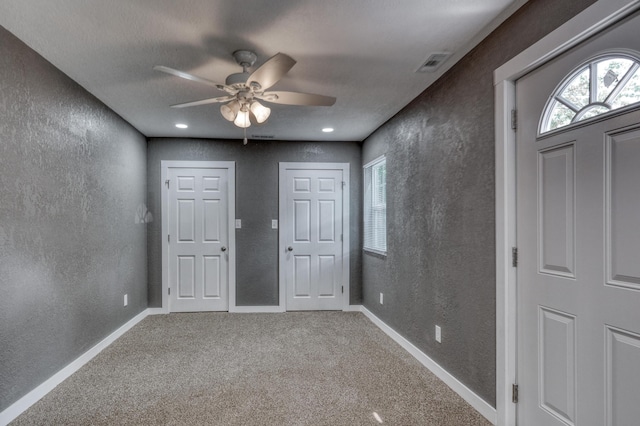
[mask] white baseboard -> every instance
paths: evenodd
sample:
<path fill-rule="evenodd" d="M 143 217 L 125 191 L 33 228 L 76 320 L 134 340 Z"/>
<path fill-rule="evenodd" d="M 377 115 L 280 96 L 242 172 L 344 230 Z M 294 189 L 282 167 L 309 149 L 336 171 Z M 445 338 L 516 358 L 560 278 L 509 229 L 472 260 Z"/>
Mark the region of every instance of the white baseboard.
<path fill-rule="evenodd" d="M 104 349 L 142 320 L 149 314 L 149 310 L 146 309 L 130 320 L 93 347 L 34 389 L 0 413 L 0 426 L 5 426 L 16 418 L 34 404 L 87 363 Z"/>
<path fill-rule="evenodd" d="M 230 306 L 228 312 L 231 313 L 281 313 L 286 312 L 279 306 Z M 161 315 L 170 313 L 168 309 L 162 308 L 148 308 L 149 315 Z"/>
<path fill-rule="evenodd" d="M 361 305 L 350 305 L 342 310 L 344 311 L 342 312 L 362 312 L 363 306 Z"/>
<path fill-rule="evenodd" d="M 465 385 L 448 372 L 414 345 L 381 320 L 365 307 L 363 305 L 360 311 L 384 332 L 389 336 L 446 384 L 489 421 L 493 424 L 497 424 L 497 410 L 489 404 Z"/>
<path fill-rule="evenodd" d="M 229 313 L 281 313 L 285 312 L 283 308 L 278 305 L 274 306 L 239 306 L 229 307 Z"/>
<path fill-rule="evenodd" d="M 233 307 L 230 307 L 229 312 L 232 313 L 282 313 L 286 312 L 285 309 L 279 306 L 237 306 Z M 348 307 L 344 308 L 342 312 L 361 312 L 362 305 L 348 305 Z"/>

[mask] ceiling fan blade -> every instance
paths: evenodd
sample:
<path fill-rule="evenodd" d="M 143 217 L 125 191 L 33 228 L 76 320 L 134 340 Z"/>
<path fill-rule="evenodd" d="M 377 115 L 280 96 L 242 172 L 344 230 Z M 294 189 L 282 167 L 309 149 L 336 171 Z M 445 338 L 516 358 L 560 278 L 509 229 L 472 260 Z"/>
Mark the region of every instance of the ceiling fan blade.
<path fill-rule="evenodd" d="M 331 106 L 335 104 L 337 98 L 321 95 L 304 93 L 280 91 L 268 91 L 257 97 L 265 101 L 278 104 L 293 105 L 316 106 Z"/>
<path fill-rule="evenodd" d="M 260 86 L 257 90 L 265 90 L 272 86 L 282 78 L 296 63 L 294 59 L 283 53 L 277 53 L 254 71 L 247 79 L 247 85 L 251 85 L 251 83 L 256 83 Z"/>
<path fill-rule="evenodd" d="M 185 72 L 168 67 L 164 66 L 154 66 L 153 69 L 157 71 L 163 72 L 177 77 L 196 82 L 208 85 L 227 92 L 231 94 L 237 93 L 237 90 L 229 86 L 222 84 L 214 82 L 210 80 L 193 75 Z"/>
<path fill-rule="evenodd" d="M 202 100 L 185 103 L 171 105 L 172 108 L 180 108 L 196 106 L 205 105 L 215 103 L 226 102 L 234 99 L 234 96 L 224 96 L 222 97 L 210 98 Z"/>

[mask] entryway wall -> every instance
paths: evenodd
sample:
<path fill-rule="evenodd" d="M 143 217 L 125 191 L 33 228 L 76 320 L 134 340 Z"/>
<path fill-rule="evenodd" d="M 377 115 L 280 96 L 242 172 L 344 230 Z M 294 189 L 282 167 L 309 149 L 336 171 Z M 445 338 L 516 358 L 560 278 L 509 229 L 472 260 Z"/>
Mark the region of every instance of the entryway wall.
<path fill-rule="evenodd" d="M 387 257 L 370 254 L 363 255 L 363 305 L 412 343 L 493 407 L 496 403 L 495 225 L 494 108 L 493 71 L 538 40 L 592 4 L 595 0 L 530 0 L 509 18 L 434 84 L 363 142 L 363 164 L 386 154 L 387 188 L 395 188 L 387 193 Z M 435 341 L 435 325 L 441 326 L 442 343 Z M 384 304 L 379 303 L 380 293 L 384 293 Z"/>
<path fill-rule="evenodd" d="M 319 142 L 269 141 L 251 141 L 245 146 L 242 141 L 162 138 L 151 138 L 148 142 L 147 151 L 148 207 L 154 218 L 147 228 L 148 272 L 148 289 L 149 307 L 162 307 L 161 202 L 161 160 L 186 161 L 236 161 L 236 218 L 241 220 L 241 228 L 236 230 L 236 302 L 238 306 L 275 306 L 279 305 L 278 280 L 278 229 L 272 229 L 271 221 L 278 218 L 278 166 L 280 162 L 337 162 L 350 164 L 350 213 L 353 218 L 361 218 L 362 180 L 361 145 L 356 142 Z M 352 220 L 349 232 L 352 243 L 350 251 L 350 304 L 360 304 L 362 300 L 362 252 L 360 248 L 360 220 Z"/>
<path fill-rule="evenodd" d="M 0 425 L 6 409 L 114 331 L 147 308 L 146 228 L 145 199 L 146 137 L 21 41 L 0 26 L 0 211 L 0 288 L 3 292 L 0 302 Z"/>

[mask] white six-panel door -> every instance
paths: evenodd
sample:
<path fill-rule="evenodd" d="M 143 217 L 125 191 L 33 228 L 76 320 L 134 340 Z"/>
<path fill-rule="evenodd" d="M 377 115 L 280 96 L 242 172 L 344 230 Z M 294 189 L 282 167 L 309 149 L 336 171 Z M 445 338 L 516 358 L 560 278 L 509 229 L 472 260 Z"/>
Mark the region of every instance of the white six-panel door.
<path fill-rule="evenodd" d="M 235 172 L 231 164 L 217 164 L 217 165 L 194 167 L 170 167 L 167 171 L 166 188 L 168 199 L 166 212 L 168 224 L 167 246 L 168 256 L 168 279 L 169 307 L 172 312 L 215 311 L 225 311 L 229 310 L 230 258 L 234 256 L 231 234 L 234 230 L 230 226 L 230 192 L 234 191 L 233 180 L 229 176 Z"/>
<path fill-rule="evenodd" d="M 286 310 L 343 310 L 345 298 L 344 290 L 348 288 L 344 280 L 344 247 L 343 198 L 345 181 L 344 170 L 327 165 L 325 169 L 321 169 L 322 165 L 315 165 L 315 169 L 292 166 L 283 170 L 287 163 L 282 163 L 281 170 L 280 194 L 281 198 L 280 227 L 281 236 L 280 240 L 281 278 L 285 283 L 286 301 Z"/>
<path fill-rule="evenodd" d="M 519 122 L 517 135 L 517 236 L 519 253 L 517 309 L 518 325 L 518 379 L 519 385 L 518 424 L 538 426 L 551 425 L 619 426 L 640 424 L 640 111 L 636 110 L 542 137 L 537 137 L 538 121 L 547 98 L 558 84 L 574 67 L 603 50 L 625 48 L 640 50 L 639 26 L 640 19 L 636 17 L 519 80 L 516 89 Z"/>

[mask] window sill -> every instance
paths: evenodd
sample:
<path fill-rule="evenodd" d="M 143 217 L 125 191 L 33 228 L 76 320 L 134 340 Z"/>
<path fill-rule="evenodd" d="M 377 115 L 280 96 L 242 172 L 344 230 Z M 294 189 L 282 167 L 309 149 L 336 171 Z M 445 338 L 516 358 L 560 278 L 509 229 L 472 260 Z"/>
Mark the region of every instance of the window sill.
<path fill-rule="evenodd" d="M 364 253 L 367 254 L 384 259 L 386 259 L 387 255 L 387 252 L 385 251 L 381 251 L 373 249 L 367 248 L 363 248 Z"/>

